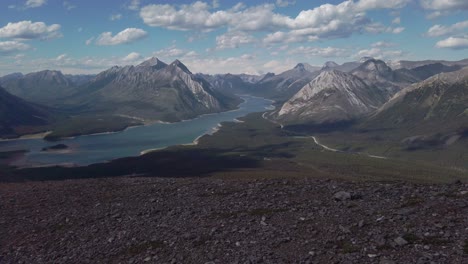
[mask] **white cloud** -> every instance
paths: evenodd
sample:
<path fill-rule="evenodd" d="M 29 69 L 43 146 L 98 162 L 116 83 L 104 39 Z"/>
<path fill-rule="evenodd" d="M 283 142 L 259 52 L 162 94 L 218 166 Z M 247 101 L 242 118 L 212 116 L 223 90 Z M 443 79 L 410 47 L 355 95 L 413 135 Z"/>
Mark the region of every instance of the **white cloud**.
<path fill-rule="evenodd" d="M 142 57 L 139 53 L 133 52 L 130 53 L 122 59 L 124 60 L 122 61 L 130 62 L 134 62 L 138 60 L 142 59 Z"/>
<path fill-rule="evenodd" d="M 30 49 L 30 46 L 21 42 L 15 41 L 3 41 L 5 42 L 0 42 L 0 54 L 8 54 L 20 51 L 22 51 Z"/>
<path fill-rule="evenodd" d="M 297 2 L 294 0 L 293 1 L 287 0 L 276 0 L 276 5 L 280 7 L 286 7 L 290 5 L 293 5 Z"/>
<path fill-rule="evenodd" d="M 178 6 L 166 4 L 152 4 L 143 7 L 140 12 L 140 16 L 147 25 L 175 30 L 183 30 L 210 31 L 225 27 L 230 31 L 257 32 L 261 31 L 270 33 L 263 41 L 267 43 L 315 40 L 321 38 L 328 38 L 347 37 L 354 33 L 363 31 L 380 33 L 385 31 L 385 27 L 365 16 L 367 11 L 378 9 L 392 9 L 404 7 L 410 0 L 398 0 L 392 1 L 384 0 L 363 0 L 356 2 L 348 0 L 337 5 L 325 4 L 309 10 L 303 10 L 295 18 L 274 12 L 276 6 L 272 4 L 265 4 L 246 8 L 245 5 L 237 6 L 230 9 L 213 11 L 211 6 L 207 3 L 198 1 L 192 4 Z M 282 36 L 285 41 L 280 40 Z"/>
<path fill-rule="evenodd" d="M 468 49 L 468 36 L 464 36 L 462 37 L 450 37 L 448 38 L 437 42 L 436 45 L 437 48 L 447 48 L 456 50 L 461 49 Z"/>
<path fill-rule="evenodd" d="M 130 10 L 136 11 L 140 9 L 140 4 L 141 6 L 140 0 L 131 0 L 127 7 Z"/>
<path fill-rule="evenodd" d="M 69 1 L 65 1 L 64 0 L 63 5 L 66 10 L 71 10 L 77 7 L 76 6 L 76 5 L 73 4 Z"/>
<path fill-rule="evenodd" d="M 428 31 L 426 35 L 430 37 L 437 37 L 449 35 L 457 33 L 462 31 L 468 28 L 468 20 L 464 20 L 466 21 L 459 22 L 449 26 L 437 25 L 432 26 Z"/>
<path fill-rule="evenodd" d="M 404 55 L 404 52 L 400 50 L 383 50 L 379 48 L 375 47 L 372 47 L 374 48 L 360 50 L 357 54 L 356 58 L 368 57 L 377 58 L 375 59 L 394 60 L 400 58 Z"/>
<path fill-rule="evenodd" d="M 420 3 L 423 8 L 429 10 L 442 11 L 449 10 L 453 10 L 468 9 L 468 1 L 464 0 L 420 0 Z"/>
<path fill-rule="evenodd" d="M 87 39 L 85 43 L 87 45 L 93 44 L 92 43 L 95 38 L 94 37 L 90 37 L 92 38 Z"/>
<path fill-rule="evenodd" d="M 56 60 L 59 61 L 63 61 L 69 56 L 66 54 L 62 54 L 58 56 L 57 56 Z"/>
<path fill-rule="evenodd" d="M 406 29 L 403 27 L 399 27 L 392 29 L 392 33 L 394 34 L 398 34 L 404 31 Z"/>
<path fill-rule="evenodd" d="M 397 17 L 392 20 L 392 24 L 400 24 L 401 22 L 401 18 L 399 17 Z"/>
<path fill-rule="evenodd" d="M 411 0 L 361 0 L 357 2 L 357 5 L 358 9 L 363 10 L 384 9 L 397 9 L 402 8 L 408 4 Z"/>
<path fill-rule="evenodd" d="M 101 46 L 108 45 L 114 45 L 125 44 L 137 41 L 142 39 L 146 37 L 148 34 L 147 32 L 141 29 L 135 28 L 128 28 L 118 33 L 114 36 L 112 36 L 112 32 L 105 32 L 99 35 L 96 40 L 96 44 Z"/>
<path fill-rule="evenodd" d="M 190 5 L 183 5 L 177 10 L 174 6 L 166 4 L 154 4 L 143 7 L 140 12 L 140 16 L 146 24 L 156 27 L 163 27 L 178 30 L 189 30 L 193 29 L 204 30 L 211 30 L 222 26 L 227 25 L 231 13 L 224 11 L 218 11 L 214 13 L 210 13 L 209 9 L 212 8 L 207 3 L 201 2 L 196 2 Z"/>
<path fill-rule="evenodd" d="M 238 48 L 240 45 L 247 44 L 255 42 L 255 38 L 243 32 L 229 32 L 227 33 L 216 37 L 216 49 L 221 50 L 221 49 L 234 48 Z"/>
<path fill-rule="evenodd" d="M 381 41 L 377 42 L 374 43 L 370 45 L 373 47 L 376 48 L 386 48 L 396 46 L 396 44 L 391 42 Z"/>
<path fill-rule="evenodd" d="M 153 55 L 157 57 L 172 58 L 178 58 L 187 53 L 189 52 L 184 50 L 174 47 L 176 46 L 172 46 L 167 48 L 166 48 L 153 52 Z"/>
<path fill-rule="evenodd" d="M 288 51 L 288 54 L 293 55 L 300 55 L 312 57 L 316 57 L 316 56 L 325 58 L 336 57 L 347 57 L 351 55 L 350 51 L 346 49 L 333 47 L 324 47 L 326 48 L 318 47 L 309 47 L 301 46 L 299 47 Z"/>
<path fill-rule="evenodd" d="M 36 8 L 41 6 L 45 4 L 46 4 L 47 1 L 45 0 L 27 0 L 25 4 L 25 8 Z"/>
<path fill-rule="evenodd" d="M 122 14 L 118 13 L 119 14 L 113 14 L 109 16 L 109 20 L 113 21 L 120 20 L 122 18 Z"/>
<path fill-rule="evenodd" d="M 213 0 L 212 3 L 212 7 L 215 8 L 219 8 L 220 7 L 219 0 Z"/>
<path fill-rule="evenodd" d="M 0 29 L 0 37 L 6 38 L 25 39 L 39 39 L 43 40 L 57 38 L 63 36 L 60 32 L 61 25 L 57 24 L 53 24 L 49 26 L 42 22 L 21 21 L 14 23 L 10 22 L 5 26 Z"/>

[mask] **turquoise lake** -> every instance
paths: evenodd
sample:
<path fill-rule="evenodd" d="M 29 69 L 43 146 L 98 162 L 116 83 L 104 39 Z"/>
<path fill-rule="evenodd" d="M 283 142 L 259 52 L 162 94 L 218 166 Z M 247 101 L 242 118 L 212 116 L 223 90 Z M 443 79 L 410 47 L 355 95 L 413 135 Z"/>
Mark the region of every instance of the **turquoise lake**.
<path fill-rule="evenodd" d="M 197 118 L 180 122 L 167 124 L 159 123 L 144 126 L 132 127 L 120 132 L 112 133 L 89 135 L 49 142 L 41 139 L 20 139 L 0 142 L 0 151 L 23 150 L 29 151 L 22 157 L 14 161 L 13 165 L 29 167 L 30 166 L 37 166 L 57 164 L 68 165 L 80 165 L 80 166 L 109 161 L 117 158 L 140 155 L 142 151 L 176 145 L 192 143 L 194 140 L 202 135 L 212 133 L 221 122 L 233 121 L 237 118 L 256 112 L 263 112 L 269 109 L 273 109 L 272 101 L 261 98 L 248 96 L 242 96 L 244 102 L 240 104 L 238 109 L 226 112 L 203 115 Z M 41 148 L 52 146 L 57 144 L 66 144 L 70 148 L 65 151 L 53 151 L 43 152 Z"/>

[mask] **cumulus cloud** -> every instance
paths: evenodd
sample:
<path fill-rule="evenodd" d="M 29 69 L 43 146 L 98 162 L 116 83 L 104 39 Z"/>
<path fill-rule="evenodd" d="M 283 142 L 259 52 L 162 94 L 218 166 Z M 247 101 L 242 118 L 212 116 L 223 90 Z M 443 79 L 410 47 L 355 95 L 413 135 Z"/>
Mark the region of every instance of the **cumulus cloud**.
<path fill-rule="evenodd" d="M 0 42 L 0 55 L 3 54 L 8 54 L 26 50 L 30 49 L 30 46 L 24 43 L 16 41 L 3 41 L 5 42 Z"/>
<path fill-rule="evenodd" d="M 287 52 L 291 55 L 297 54 L 307 56 L 313 56 L 313 57 L 317 56 L 325 58 L 336 57 L 348 57 L 351 53 L 349 50 L 340 48 L 332 47 L 324 47 L 326 48 L 318 47 L 307 47 L 302 46 L 298 47 Z"/>
<path fill-rule="evenodd" d="M 53 24 L 49 26 L 42 22 L 21 21 L 14 23 L 10 22 L 5 26 L 0 29 L 0 37 L 6 38 L 25 39 L 39 39 L 43 40 L 57 38 L 63 36 L 60 32 L 61 25 L 57 24 Z"/>
<path fill-rule="evenodd" d="M 109 45 L 113 45 L 126 44 L 140 40 L 146 37 L 148 34 L 147 32 L 141 29 L 135 28 L 128 28 L 118 33 L 114 36 L 112 36 L 112 32 L 105 32 L 99 35 L 96 40 L 96 44 L 102 46 Z"/>
<path fill-rule="evenodd" d="M 113 14 L 109 16 L 109 20 L 113 21 L 120 20 L 122 18 L 122 14 L 118 13 L 119 14 Z"/>
<path fill-rule="evenodd" d="M 25 8 L 36 8 L 41 6 L 45 4 L 46 4 L 47 1 L 45 0 L 27 0 L 25 4 Z"/>
<path fill-rule="evenodd" d="M 230 13 L 225 11 L 218 11 L 212 14 L 210 11 L 211 6 L 209 4 L 202 2 L 196 2 L 190 5 L 182 5 L 178 10 L 175 6 L 167 4 L 154 4 L 143 7 L 140 11 L 140 16 L 146 24 L 156 27 L 161 27 L 178 30 L 190 30 L 194 29 L 205 30 L 211 30 L 225 25 L 229 22 Z"/>
<path fill-rule="evenodd" d="M 411 0 L 390 0 L 392 1 L 386 0 L 361 0 L 357 2 L 357 8 L 360 10 L 365 10 L 363 11 L 374 9 L 397 9 L 402 8 L 408 4 Z"/>
<path fill-rule="evenodd" d="M 172 46 L 167 48 L 166 48 L 153 52 L 153 55 L 157 57 L 172 58 L 180 57 L 189 52 L 186 51 L 175 47 L 176 46 Z"/>
<path fill-rule="evenodd" d="M 420 0 L 420 3 L 423 8 L 429 11 L 433 11 L 427 15 L 427 18 L 432 19 L 434 19 L 442 16 L 446 16 L 452 13 L 453 12 L 461 10 L 468 10 L 468 1 L 464 0 Z"/>
<path fill-rule="evenodd" d="M 420 3 L 423 8 L 429 10 L 443 11 L 447 10 L 451 10 L 468 9 L 468 1 L 464 0 L 420 0 Z"/>
<path fill-rule="evenodd" d="M 379 31 L 375 28 L 376 23 L 366 16 L 367 11 L 378 9 L 397 9 L 406 5 L 410 0 L 385 1 L 381 0 L 361 0 L 357 2 L 348 0 L 336 5 L 325 4 L 309 10 L 303 10 L 295 17 L 291 17 L 275 12 L 276 4 L 265 4 L 246 8 L 245 5 L 237 6 L 230 9 L 213 11 L 211 6 L 207 3 L 198 1 L 192 4 L 178 6 L 166 4 L 153 4 L 145 6 L 140 10 L 140 16 L 147 25 L 175 30 L 211 31 L 225 26 L 230 31 L 257 32 L 261 31 L 270 33 L 263 41 L 269 43 L 281 42 L 281 36 L 288 42 L 311 40 L 315 40 L 319 38 L 327 38 L 346 37 L 356 32 L 369 31 L 385 32 L 385 27 L 379 24 Z"/>
<path fill-rule="evenodd" d="M 127 6 L 128 9 L 131 10 L 135 11 L 140 9 L 141 2 L 139 1 L 141 0 L 131 0 Z"/>
<path fill-rule="evenodd" d="M 426 35 L 430 37 L 437 37 L 449 35 L 458 33 L 468 28 L 468 20 L 464 20 L 466 21 L 459 22 L 449 26 L 438 25 L 438 24 L 431 27 L 428 31 Z"/>
<path fill-rule="evenodd" d="M 377 42 L 376 42 L 370 45 L 373 47 L 376 48 L 386 48 L 395 46 L 397 44 L 390 42 L 383 41 L 379 41 Z"/>
<path fill-rule="evenodd" d="M 286 7 L 290 5 L 294 5 L 296 2 L 296 1 L 280 0 L 276 0 L 276 5 L 280 7 Z"/>
<path fill-rule="evenodd" d="M 132 52 L 130 53 L 122 59 L 124 60 L 122 61 L 130 62 L 134 62 L 141 59 L 143 57 L 138 53 L 136 52 Z"/>
<path fill-rule="evenodd" d="M 238 48 L 240 45 L 247 44 L 255 42 L 255 38 L 243 32 L 229 32 L 227 33 L 216 37 L 216 49 L 221 50 L 221 49 L 234 48 Z"/>
<path fill-rule="evenodd" d="M 376 59 L 393 60 L 399 58 L 401 58 L 404 54 L 404 52 L 400 50 L 384 50 L 380 48 L 374 47 L 370 49 L 365 49 L 358 51 L 356 58 L 369 57 L 375 58 Z"/>
<path fill-rule="evenodd" d="M 463 49 L 468 49 L 468 36 L 464 36 L 462 37 L 450 37 L 448 38 L 437 42 L 436 45 L 437 48 L 447 48 L 456 50 Z"/>
<path fill-rule="evenodd" d="M 64 1 L 63 3 L 63 7 L 67 10 L 71 10 L 77 7 L 76 6 L 76 5 L 73 4 L 69 1 Z"/>
<path fill-rule="evenodd" d="M 95 38 L 93 37 L 90 38 L 85 41 L 86 46 L 87 45 L 91 45 Z"/>
<path fill-rule="evenodd" d="M 406 29 L 403 27 L 396 27 L 398 28 L 393 28 L 392 31 L 393 34 L 398 34 L 404 31 Z"/>

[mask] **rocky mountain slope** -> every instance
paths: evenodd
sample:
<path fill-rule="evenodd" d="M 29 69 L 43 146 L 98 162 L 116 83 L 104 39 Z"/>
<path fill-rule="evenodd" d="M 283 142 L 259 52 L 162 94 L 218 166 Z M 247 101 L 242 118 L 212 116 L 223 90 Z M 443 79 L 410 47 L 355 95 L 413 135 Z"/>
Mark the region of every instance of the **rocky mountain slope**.
<path fill-rule="evenodd" d="M 344 72 L 349 72 L 353 70 L 363 63 L 358 61 L 346 62 L 341 65 L 340 65 L 335 62 L 331 61 L 327 61 L 322 67 L 321 70 L 325 71 L 332 70 L 336 70 Z"/>
<path fill-rule="evenodd" d="M 299 63 L 292 69 L 284 72 L 277 75 L 272 74 L 268 74 L 261 80 L 255 84 L 255 89 L 253 89 L 253 93 L 257 95 L 282 101 L 288 99 L 300 90 L 303 86 L 309 82 L 318 75 L 318 72 L 309 72 L 310 67 L 308 67 L 303 63 Z"/>
<path fill-rule="evenodd" d="M 403 70 L 397 71 L 393 71 L 386 63 L 381 60 L 369 59 L 353 70 L 350 73 L 358 77 L 368 84 L 368 85 L 373 86 L 380 90 L 387 100 L 391 98 L 392 96 L 403 88 L 413 83 L 420 81 L 418 77 L 413 75 L 411 72 Z"/>
<path fill-rule="evenodd" d="M 3 137 L 14 137 L 28 132 L 29 130 L 34 131 L 34 127 L 43 126 L 48 124 L 51 118 L 51 117 L 46 108 L 35 104 L 30 103 L 10 94 L 0 86 L 0 135 Z"/>
<path fill-rule="evenodd" d="M 468 236 L 465 229 L 468 224 L 467 184 L 417 184 L 393 182 L 349 182 L 308 178 L 252 179 L 248 174 L 242 179 L 220 179 L 211 177 L 178 179 L 174 178 L 129 177 L 117 178 L 0 184 L 0 225 L 0 259 L 5 263 L 49 263 L 53 262 L 82 263 L 110 262 L 121 263 L 375 263 L 385 264 L 406 263 L 468 263 Z"/>
<path fill-rule="evenodd" d="M 155 58 L 153 58 L 137 66 L 113 67 L 99 74 L 76 94 L 70 97 L 68 104 L 83 105 L 86 111 L 94 111 L 122 115 L 126 115 L 149 120 L 178 121 L 182 119 L 191 118 L 201 114 L 223 111 L 234 108 L 238 101 L 213 90 L 209 83 L 193 74 L 184 64 L 177 60 L 168 65 Z"/>
<path fill-rule="evenodd" d="M 3 76 L 0 80 L 0 84 L 10 93 L 23 99 L 33 102 L 49 105 L 53 105 L 60 101 L 61 99 L 74 93 L 76 90 L 77 85 L 59 71 L 45 70 L 44 71 L 29 73 L 25 75 L 19 74 Z"/>
<path fill-rule="evenodd" d="M 468 66 L 458 71 L 438 74 L 426 80 L 408 87 L 399 92 L 388 102 L 381 107 L 376 113 L 363 123 L 360 127 L 370 131 L 383 129 L 393 131 L 391 135 L 402 142 L 405 147 L 412 149 L 446 147 L 461 141 L 466 142 L 468 135 Z"/>
<path fill-rule="evenodd" d="M 219 91 L 225 94 L 229 94 L 233 95 L 238 94 L 250 94 L 254 88 L 258 78 L 258 76 L 244 76 L 229 74 L 208 75 L 206 74 L 196 74 L 211 84 L 214 90 Z"/>
<path fill-rule="evenodd" d="M 412 69 L 423 66 L 433 64 L 438 64 L 438 63 L 442 64 L 446 66 L 455 66 L 457 65 L 462 67 L 467 66 L 468 66 L 468 59 L 464 59 L 457 61 L 435 60 L 410 61 L 406 60 L 394 61 L 390 61 L 389 64 L 392 68 L 396 70 L 401 68 Z"/>
<path fill-rule="evenodd" d="M 385 102 L 385 98 L 378 90 L 368 85 L 361 79 L 351 74 L 342 72 L 335 70 L 323 71 L 282 106 L 276 114 L 275 119 L 285 123 L 300 123 L 304 122 L 321 123 L 328 123 L 352 120 L 365 114 L 372 112 Z"/>

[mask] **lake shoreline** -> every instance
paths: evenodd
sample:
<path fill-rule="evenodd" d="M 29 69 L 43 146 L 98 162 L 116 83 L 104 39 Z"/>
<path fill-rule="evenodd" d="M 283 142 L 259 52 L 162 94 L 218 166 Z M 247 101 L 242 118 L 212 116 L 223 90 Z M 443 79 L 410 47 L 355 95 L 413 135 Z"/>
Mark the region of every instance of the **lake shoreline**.
<path fill-rule="evenodd" d="M 5 150 L 26 149 L 30 151 L 20 160 L 10 165 L 23 168 L 41 166 L 71 166 L 85 166 L 108 162 L 116 159 L 128 157 L 137 157 L 152 152 L 176 146 L 196 146 L 203 136 L 216 134 L 225 122 L 243 123 L 241 118 L 253 112 L 264 112 L 270 110 L 272 100 L 251 96 L 242 96 L 243 102 L 235 109 L 219 113 L 204 114 L 192 119 L 168 124 L 159 122 L 135 126 L 130 126 L 121 131 L 112 131 L 76 136 L 54 141 L 42 141 L 40 136 L 36 134 L 36 139 L 28 141 L 10 141 L 0 145 Z M 40 149 L 55 143 L 54 142 L 76 147 L 76 151 L 66 151 L 41 152 Z M 135 128 L 134 131 L 122 132 Z M 97 136 L 94 138 L 87 138 L 90 136 Z"/>

